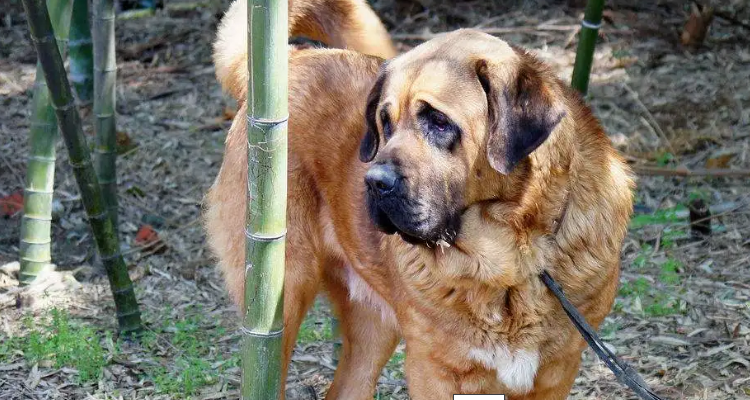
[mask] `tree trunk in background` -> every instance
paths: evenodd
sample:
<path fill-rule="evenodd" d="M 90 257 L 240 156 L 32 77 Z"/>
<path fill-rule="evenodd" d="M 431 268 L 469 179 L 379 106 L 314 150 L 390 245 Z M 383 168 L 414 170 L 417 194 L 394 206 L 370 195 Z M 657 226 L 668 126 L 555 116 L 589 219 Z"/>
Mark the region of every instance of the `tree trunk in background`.
<path fill-rule="evenodd" d="M 73 0 L 73 13 L 70 30 L 69 56 L 71 81 L 78 99 L 81 104 L 88 104 L 92 101 L 93 95 L 93 49 L 89 16 L 88 0 Z"/>
<path fill-rule="evenodd" d="M 116 79 L 115 32 L 115 13 L 114 0 L 94 0 L 93 40 L 94 44 L 94 117 L 95 141 L 94 154 L 95 170 L 104 196 L 105 204 L 114 224 L 114 229 L 116 236 L 118 231 L 118 213 L 116 163 L 116 134 L 115 113 L 116 91 L 115 93 Z"/>
<path fill-rule="evenodd" d="M 242 330 L 244 337 L 242 348 L 242 399 L 263 400 L 278 399 L 281 393 L 283 308 L 287 190 L 287 129 L 288 107 L 288 0 L 251 0 L 248 9 L 248 31 L 251 36 L 248 54 L 249 81 L 248 100 L 248 199 L 246 221 L 246 239 L 245 314 Z"/>
<path fill-rule="evenodd" d="M 51 222 L 56 153 L 55 147 L 58 139 L 58 127 L 54 111 L 50 103 L 48 89 L 40 63 L 38 61 L 33 95 L 32 118 L 30 125 L 29 150 L 24 198 L 24 208 L 21 225 L 20 254 L 20 285 L 27 285 L 34 281 L 40 272 L 51 263 Z M 72 0 L 56 0 L 50 2 L 50 15 L 59 53 L 65 56 L 71 17 Z"/>
<path fill-rule="evenodd" d="M 122 256 L 112 220 L 106 210 L 103 195 L 96 176 L 83 132 L 81 122 L 62 59 L 55 43 L 52 28 L 47 11 L 45 0 L 23 0 L 32 39 L 48 85 L 50 97 L 67 150 L 93 234 L 96 245 L 107 273 L 115 304 L 120 331 L 125 334 L 139 332 L 142 328 L 139 310 L 132 283 Z"/>

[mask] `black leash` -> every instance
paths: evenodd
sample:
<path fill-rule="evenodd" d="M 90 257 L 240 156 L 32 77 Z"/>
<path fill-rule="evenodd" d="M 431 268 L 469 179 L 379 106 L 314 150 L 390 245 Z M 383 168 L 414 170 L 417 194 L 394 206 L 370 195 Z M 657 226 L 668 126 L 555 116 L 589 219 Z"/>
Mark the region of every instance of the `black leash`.
<path fill-rule="evenodd" d="M 560 302 L 564 310 L 574 325 L 597 355 L 609 368 L 614 374 L 618 381 L 632 389 L 641 399 L 648 400 L 665 400 L 653 392 L 632 367 L 620 359 L 607 348 L 595 332 L 572 303 L 567 299 L 560 286 L 549 274 L 546 270 L 540 274 L 540 278 Z"/>

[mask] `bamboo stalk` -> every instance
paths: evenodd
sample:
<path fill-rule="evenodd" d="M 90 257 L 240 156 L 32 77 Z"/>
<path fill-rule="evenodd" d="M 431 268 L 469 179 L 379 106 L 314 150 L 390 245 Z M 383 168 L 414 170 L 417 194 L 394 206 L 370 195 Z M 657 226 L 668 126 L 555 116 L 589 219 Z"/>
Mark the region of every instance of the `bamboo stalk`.
<path fill-rule="evenodd" d="M 37 277 L 51 262 L 51 222 L 56 153 L 55 147 L 58 139 L 58 129 L 55 114 L 49 100 L 49 93 L 41 66 L 38 61 L 33 94 L 31 127 L 29 139 L 30 151 L 27 167 L 26 182 L 24 197 L 24 208 L 21 225 L 19 282 L 22 286 L 32 283 Z M 59 53 L 65 55 L 71 16 L 72 2 L 68 0 L 57 0 L 50 3 L 50 15 Z"/>
<path fill-rule="evenodd" d="M 96 245 L 107 274 L 114 299 L 119 327 L 122 333 L 130 334 L 142 330 L 140 314 L 132 283 L 122 256 L 112 222 L 106 210 L 102 193 L 96 176 L 83 132 L 80 118 L 62 60 L 55 42 L 45 0 L 23 0 L 32 40 L 35 46 L 49 90 L 51 100 L 75 176 L 92 230 Z"/>
<path fill-rule="evenodd" d="M 241 387 L 242 399 L 262 400 L 277 399 L 281 395 L 283 310 L 283 293 L 285 258 L 287 172 L 288 65 L 288 2 L 284 0 L 252 0 L 248 7 L 249 60 L 248 121 L 248 201 L 246 219 L 246 248 L 245 315 L 243 323 L 242 382 Z"/>
<path fill-rule="evenodd" d="M 116 133 L 115 110 L 116 95 L 115 90 L 117 69 L 115 51 L 115 11 L 114 0 L 94 0 L 93 38 L 94 72 L 94 100 L 95 132 L 94 163 L 97 176 L 103 192 L 105 203 L 110 214 L 117 234 L 118 228 L 118 213 L 116 163 Z"/>
<path fill-rule="evenodd" d="M 588 88 L 595 47 L 598 36 L 598 31 L 601 25 L 604 4 L 604 0 L 588 0 L 579 36 L 579 40 L 572 78 L 572 87 L 578 90 L 582 95 L 586 95 Z"/>
<path fill-rule="evenodd" d="M 93 48 L 89 18 L 89 13 L 88 0 L 73 0 L 73 13 L 70 31 L 69 56 L 70 61 L 70 73 L 72 84 L 78 99 L 81 104 L 87 104 L 92 101 L 93 93 Z"/>

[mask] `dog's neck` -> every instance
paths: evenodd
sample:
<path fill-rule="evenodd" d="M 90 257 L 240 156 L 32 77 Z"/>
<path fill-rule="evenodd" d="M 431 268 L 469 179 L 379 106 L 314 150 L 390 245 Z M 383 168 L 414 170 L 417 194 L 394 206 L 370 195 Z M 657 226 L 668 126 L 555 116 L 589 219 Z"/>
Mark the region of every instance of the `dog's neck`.
<path fill-rule="evenodd" d="M 540 271 L 555 259 L 550 243 L 564 222 L 570 200 L 568 175 L 536 170 L 533 180 L 545 182 L 529 188 L 532 192 L 515 202 L 487 201 L 470 206 L 462 217 L 461 232 L 454 244 L 438 246 L 412 245 L 403 242 L 397 235 L 386 237 L 387 247 L 393 250 L 395 273 L 399 275 L 402 294 L 409 297 L 412 303 L 419 304 L 422 311 L 441 319 L 461 318 L 485 332 L 521 338 L 537 327 L 547 307 L 537 299 L 544 289 L 537 277 Z M 533 309 L 532 315 L 518 315 L 522 312 L 527 314 Z"/>

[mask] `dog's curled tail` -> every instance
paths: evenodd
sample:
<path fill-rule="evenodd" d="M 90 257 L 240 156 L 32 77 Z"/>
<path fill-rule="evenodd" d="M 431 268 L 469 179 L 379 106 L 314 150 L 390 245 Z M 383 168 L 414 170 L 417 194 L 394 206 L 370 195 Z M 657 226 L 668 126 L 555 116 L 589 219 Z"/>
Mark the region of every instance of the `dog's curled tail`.
<path fill-rule="evenodd" d="M 396 50 L 383 24 L 375 13 L 364 0 L 289 0 L 289 37 L 300 36 L 325 43 L 329 47 L 344 48 L 387 59 L 395 56 Z M 220 22 L 214 44 L 213 58 L 217 78 L 223 89 L 237 100 L 245 98 L 248 78 L 247 65 L 248 38 L 247 31 L 247 0 L 234 0 Z"/>

